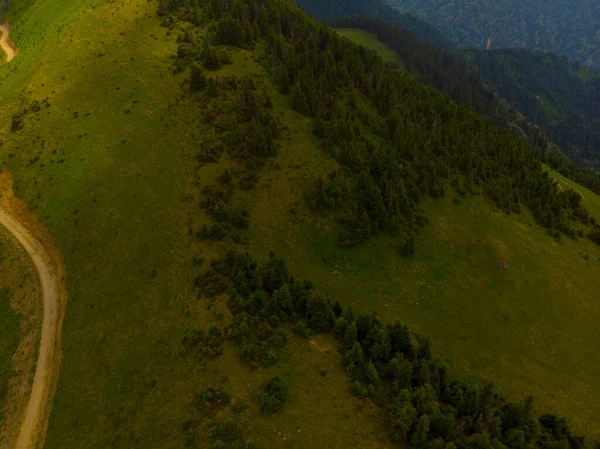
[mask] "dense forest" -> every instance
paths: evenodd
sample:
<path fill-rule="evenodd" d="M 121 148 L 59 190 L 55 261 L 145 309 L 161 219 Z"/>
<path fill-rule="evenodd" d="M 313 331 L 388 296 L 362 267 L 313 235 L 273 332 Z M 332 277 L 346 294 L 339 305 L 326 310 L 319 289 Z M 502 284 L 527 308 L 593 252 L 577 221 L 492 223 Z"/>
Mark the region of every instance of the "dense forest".
<path fill-rule="evenodd" d="M 358 28 L 374 34 L 378 39 L 396 52 L 402 60 L 409 74 L 414 74 L 418 80 L 435 88 L 460 104 L 468 105 L 489 118 L 493 123 L 508 129 L 517 136 L 523 138 L 531 145 L 545 152 L 551 149 L 557 150 L 540 127 L 529 121 L 517 110 L 500 97 L 494 89 L 488 85 L 478 70 L 470 63 L 449 50 L 444 50 L 412 35 L 401 26 L 370 16 L 351 16 L 325 18 L 322 22 L 334 28 Z"/>
<path fill-rule="evenodd" d="M 458 103 L 469 105 L 488 117 L 494 123 L 509 129 L 514 134 L 523 138 L 541 151 L 545 162 L 565 175 L 600 194 L 600 176 L 595 172 L 584 167 L 597 168 L 600 124 L 600 107 L 598 98 L 600 94 L 600 76 L 584 70 L 577 64 L 569 64 L 565 58 L 549 53 L 533 53 L 526 50 L 458 51 L 444 50 L 415 37 L 400 26 L 374 17 L 350 16 L 325 18 L 323 22 L 333 27 L 361 29 L 372 33 L 382 42 L 394 50 L 401 58 L 408 72 L 416 75 L 417 79 L 436 88 Z"/>
<path fill-rule="evenodd" d="M 566 57 L 560 57 L 552 53 L 532 52 L 521 49 L 509 49 L 505 50 L 481 51 L 474 50 L 465 52 L 470 61 L 480 70 L 484 77 L 511 105 L 537 124 L 543 127 L 549 136 L 573 161 L 582 165 L 598 167 L 600 163 L 600 75 L 585 71 L 576 63 L 571 65 Z"/>
<path fill-rule="evenodd" d="M 600 21 L 600 3 L 595 0 L 530 0 L 526 1 L 514 0 L 494 0 L 490 1 L 476 0 L 388 0 L 389 4 L 401 11 L 418 16 L 432 25 L 463 47 L 490 48 L 526 48 L 532 50 L 549 50 L 577 61 L 593 70 L 600 70 L 600 36 L 597 31 Z"/>

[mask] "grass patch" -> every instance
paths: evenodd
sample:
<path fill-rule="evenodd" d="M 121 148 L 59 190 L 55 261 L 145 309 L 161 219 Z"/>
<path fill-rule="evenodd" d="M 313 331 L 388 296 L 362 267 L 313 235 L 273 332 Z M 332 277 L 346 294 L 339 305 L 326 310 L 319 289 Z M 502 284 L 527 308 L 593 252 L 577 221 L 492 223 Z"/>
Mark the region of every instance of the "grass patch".
<path fill-rule="evenodd" d="M 379 41 L 377 37 L 373 34 L 361 29 L 340 28 L 334 30 L 351 41 L 357 44 L 378 52 L 385 62 L 397 65 L 405 72 L 404 63 L 397 53 L 386 45 Z"/>

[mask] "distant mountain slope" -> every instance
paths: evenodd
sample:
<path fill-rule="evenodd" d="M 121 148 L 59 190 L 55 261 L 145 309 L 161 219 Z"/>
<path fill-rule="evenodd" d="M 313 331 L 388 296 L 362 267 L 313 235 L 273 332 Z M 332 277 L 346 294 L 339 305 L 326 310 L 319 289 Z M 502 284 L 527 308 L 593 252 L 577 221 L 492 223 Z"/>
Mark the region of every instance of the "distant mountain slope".
<path fill-rule="evenodd" d="M 460 46 L 483 48 L 505 48 L 522 47 L 534 50 L 550 50 L 578 61 L 595 70 L 600 70 L 600 3 L 596 0 L 405 0 L 388 0 L 390 4 L 402 11 L 415 15 L 425 20 L 456 41 Z"/>
<path fill-rule="evenodd" d="M 521 49 L 508 49 L 489 51 L 472 51 L 466 52 L 467 57 L 475 64 L 489 83 L 508 101 L 510 105 L 544 128 L 552 140 L 556 142 L 573 161 L 585 165 L 598 167 L 600 163 L 600 76 L 584 70 L 577 64 L 570 64 L 566 58 L 550 53 L 532 52 Z"/>
<path fill-rule="evenodd" d="M 344 17 L 330 17 L 323 20 L 334 28 L 358 28 L 374 34 L 383 43 L 398 53 L 407 72 L 417 76 L 419 80 L 436 88 L 457 102 L 471 106 L 500 125 L 512 129 L 513 133 L 520 135 L 542 151 L 547 151 L 550 147 L 554 153 L 558 149 L 572 161 L 583 167 L 598 167 L 600 139 L 600 76 L 583 68 L 577 63 L 570 64 L 567 59 L 552 53 L 533 52 L 523 49 L 485 51 L 445 50 L 416 37 L 399 24 L 369 16 L 348 15 L 353 1 L 336 2 L 337 9 L 345 12 Z M 574 179 L 582 179 L 572 168 L 571 175 Z M 587 187 L 596 189 L 596 180 L 591 184 L 586 181 Z"/>
<path fill-rule="evenodd" d="M 399 25 L 372 17 L 361 16 L 330 17 L 323 22 L 334 28 L 357 28 L 373 34 L 384 44 L 396 52 L 402 61 L 405 71 L 425 84 L 430 85 L 458 103 L 467 105 L 485 115 L 497 125 L 510 129 L 512 133 L 524 139 L 543 152 L 554 146 L 541 128 L 527 119 L 498 95 L 492 87 L 488 85 L 476 67 L 453 52 L 439 48 L 423 40 L 416 37 Z"/>
<path fill-rule="evenodd" d="M 384 3 L 380 0 L 345 0 L 341 1 L 331 0 L 295 0 L 298 5 L 317 18 L 352 15 L 368 15 L 397 24 L 415 36 L 441 48 L 446 49 L 451 49 L 456 48 L 455 44 L 443 34 L 426 22 L 419 18 L 409 14 L 399 12 Z"/>
<path fill-rule="evenodd" d="M 539 410 L 572 416 L 573 431 L 598 436 L 598 358 L 592 357 L 600 305 L 592 300 L 600 289 L 600 246 L 575 235 L 586 230 L 575 195 L 558 189 L 540 168 L 537 152 L 466 107 L 384 65 L 379 58 L 311 20 L 286 0 L 199 1 L 194 9 L 186 0 L 165 9 L 186 20 L 155 16 L 157 3 L 139 0 L 117 4 L 106 2 L 37 0 L 21 20 L 10 18 L 20 55 L 0 70 L 0 160 L 15 173 L 15 190 L 52 230 L 66 260 L 69 301 L 64 326 L 62 364 L 44 449 L 236 447 L 335 449 L 388 447 L 388 410 L 394 410 L 398 430 L 404 408 L 414 415 L 410 401 L 389 400 L 399 387 L 415 388 L 415 402 L 429 392 L 420 386 L 428 381 L 442 388 L 427 366 L 386 361 L 385 334 L 368 331 L 362 318 L 347 342 L 376 338 L 342 366 L 338 345 L 321 336 L 300 337 L 331 324 L 327 298 L 340 299 L 360 313 L 375 313 L 391 323 L 397 318 L 431 337 L 456 374 L 497 383 L 508 398 L 539 397 Z M 502 449 L 526 444 L 521 427 L 537 425 L 518 406 L 472 416 L 490 391 L 474 381 L 473 388 L 452 387 L 451 396 L 416 418 L 422 431 L 409 433 L 415 447 L 479 447 Z M 288 322 L 286 289 L 275 296 L 281 264 L 275 259 L 270 282 L 246 283 L 248 290 L 263 284 L 270 292 L 254 296 L 251 331 L 234 323 L 228 306 L 249 306 L 246 296 L 215 295 L 223 287 L 218 260 L 229 246 L 248 251 L 261 268 L 271 248 L 284 257 L 297 286 L 287 291 L 314 316 Z M 267 379 L 279 374 L 290 384 L 284 410 L 273 416 L 262 411 L 261 399 Z M 560 442 L 543 427 L 538 448 L 583 449 L 577 438 L 568 439 L 561 420 Z M 415 236 L 413 257 L 398 254 L 406 228 L 423 223 L 423 215 L 431 219 Z M 369 239 L 355 248 L 339 248 L 340 230 L 346 237 Z M 319 293 L 305 295 L 302 279 L 310 279 Z M 430 418 L 432 430 L 426 443 L 421 436 Z M 368 368 L 378 345 L 385 352 Z M 254 319 L 265 306 L 276 310 Z M 560 238 L 559 226 L 574 237 Z M 379 393 L 383 407 L 373 407 Z"/>
<path fill-rule="evenodd" d="M 597 141 L 594 130 L 590 128 L 594 121 L 586 116 L 594 114 L 596 90 L 590 73 L 576 66 L 568 67 L 568 62 L 549 56 L 540 65 L 538 57 L 522 64 L 514 64 L 506 70 L 516 71 L 504 81 L 510 83 L 517 82 L 509 89 L 523 101 L 530 102 L 538 95 L 533 93 L 539 87 L 549 91 L 561 83 L 557 80 L 566 76 L 571 79 L 564 85 L 577 87 L 567 89 L 559 96 L 568 95 L 569 99 L 560 105 L 551 106 L 541 102 L 536 108 L 530 107 L 521 111 L 521 104 L 513 95 L 507 103 L 501 97 L 506 93 L 498 79 L 501 69 L 495 64 L 496 77 L 488 81 L 489 69 L 482 75 L 476 66 L 484 57 L 472 58 L 473 66 L 463 61 L 465 55 L 453 55 L 458 50 L 443 36 L 429 25 L 407 14 L 392 11 L 382 0 L 323 0 L 296 0 L 297 4 L 333 27 L 362 29 L 377 35 L 380 41 L 394 49 L 404 61 L 406 69 L 425 83 L 431 85 L 459 103 L 467 104 L 489 117 L 497 124 L 511 128 L 513 132 L 527 139 L 529 143 L 545 151 L 550 147 L 555 152 L 561 152 L 580 165 L 593 166 L 597 157 L 594 150 Z M 537 70 L 549 70 L 551 66 L 558 67 L 559 72 L 552 76 L 546 73 L 536 79 L 528 80 L 529 75 L 537 77 Z M 562 112 L 550 120 L 541 114 L 547 114 L 552 107 L 558 107 Z M 556 93 L 550 93 L 548 102 L 555 104 Z M 585 80 L 578 78 L 573 73 L 583 70 Z M 516 53 L 523 59 L 528 59 L 527 53 Z M 541 81 L 553 78 L 542 86 L 536 86 Z M 583 120 L 579 121 L 576 113 L 583 114 Z M 557 139 L 558 146 L 551 143 L 550 139 Z M 526 68 L 532 64 L 537 64 L 536 69 Z M 539 124 L 546 132 L 540 132 Z M 527 90 L 529 85 L 533 86 L 533 90 Z M 574 120 L 579 122 L 572 126 Z M 486 62 L 488 68 L 491 62 Z"/>

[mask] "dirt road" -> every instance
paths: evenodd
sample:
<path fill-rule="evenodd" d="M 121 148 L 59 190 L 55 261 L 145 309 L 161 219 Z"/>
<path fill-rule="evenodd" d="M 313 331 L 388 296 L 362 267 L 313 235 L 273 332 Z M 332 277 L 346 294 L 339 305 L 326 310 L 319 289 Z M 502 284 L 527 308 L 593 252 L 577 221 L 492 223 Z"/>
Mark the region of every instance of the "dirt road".
<path fill-rule="evenodd" d="M 59 352 L 61 290 L 58 276 L 52 259 L 37 239 L 18 221 L 4 202 L 0 202 L 0 222 L 20 243 L 30 256 L 39 274 L 43 295 L 43 320 L 38 360 L 30 396 L 20 429 L 15 449 L 30 449 L 38 447 L 47 424 L 48 410 L 48 403 L 52 393 L 57 375 Z"/>
<path fill-rule="evenodd" d="M 0 42 L 0 46 L 7 55 L 7 62 L 12 60 L 16 54 L 15 50 L 10 46 L 9 41 L 9 30 L 7 25 L 0 25 L 0 31 L 1 35 Z"/>

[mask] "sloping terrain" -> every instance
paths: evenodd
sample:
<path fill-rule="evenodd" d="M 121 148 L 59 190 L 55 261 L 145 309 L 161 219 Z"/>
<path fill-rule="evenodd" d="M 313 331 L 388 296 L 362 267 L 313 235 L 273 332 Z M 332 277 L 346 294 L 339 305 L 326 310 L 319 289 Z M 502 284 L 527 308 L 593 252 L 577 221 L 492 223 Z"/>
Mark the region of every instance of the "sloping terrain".
<path fill-rule="evenodd" d="M 548 171 L 552 177 L 557 180 L 559 187 L 565 189 L 569 188 L 572 189 L 580 194 L 582 198 L 582 203 L 586 208 L 596 219 L 600 220 L 600 197 L 592 191 L 576 183 L 557 172 L 553 170 Z"/>
<path fill-rule="evenodd" d="M 454 40 L 462 47 L 491 48 L 526 48 L 532 50 L 549 50 L 585 65 L 594 71 L 600 69 L 600 37 L 598 33 L 598 23 L 600 19 L 600 5 L 595 0 L 583 0 L 569 1 L 563 0 L 541 1 L 536 0 L 524 2 L 516 0 L 504 1 L 461 0 L 457 1 L 441 0 L 389 0 L 389 4 L 401 11 L 415 15 L 429 23 Z"/>
<path fill-rule="evenodd" d="M 28 254 L 35 267 L 40 287 L 37 300 L 43 304 L 43 314 L 36 367 L 27 404 L 23 413 L 17 413 L 12 417 L 20 420 L 18 428 L 9 444 L 18 449 L 42 446 L 52 398 L 56 385 L 60 360 L 60 347 L 61 327 L 66 299 L 66 292 L 64 286 L 64 271 L 60 258 L 60 252 L 53 243 L 53 239 L 39 221 L 12 193 L 12 179 L 7 171 L 1 171 L 0 176 L 0 222 Z M 21 379 L 21 388 L 27 391 L 28 379 Z M 18 298 L 22 302 L 28 298 Z"/>
<path fill-rule="evenodd" d="M 337 29 L 358 29 L 372 34 L 380 43 L 394 52 L 403 62 L 404 71 L 410 76 L 439 90 L 458 103 L 467 105 L 486 116 L 495 124 L 510 130 L 515 136 L 523 138 L 531 145 L 536 147 L 543 153 L 550 152 L 560 154 L 557 145 L 551 141 L 544 130 L 508 103 L 482 75 L 477 67 L 458 53 L 441 49 L 412 35 L 402 27 L 389 21 L 367 16 L 350 16 L 344 15 L 340 17 L 331 17 L 324 20 L 326 24 Z M 572 100 L 576 101 L 582 97 L 575 95 Z M 519 75 L 528 79 L 524 72 Z M 354 42 L 362 44 L 359 40 Z"/>
<path fill-rule="evenodd" d="M 342 28 L 335 31 L 355 43 L 361 45 L 378 52 L 385 61 L 400 67 L 404 66 L 402 60 L 395 51 L 391 49 L 379 41 L 376 36 L 366 31 L 358 29 Z"/>
<path fill-rule="evenodd" d="M 598 167 L 600 155 L 600 75 L 583 69 L 579 64 L 570 64 L 566 58 L 550 53 L 534 52 L 517 49 L 484 51 L 471 50 L 464 53 L 481 72 L 485 79 L 507 100 L 510 105 L 521 112 L 532 121 L 543 127 L 551 139 L 556 142 L 570 159 L 581 165 Z"/>
<path fill-rule="evenodd" d="M 15 238 L 2 226 L 0 236 L 0 387 L 0 447 L 13 447 L 19 432 L 20 420 L 24 413 L 31 389 L 31 383 L 36 364 L 36 358 L 39 342 L 42 309 L 40 299 L 40 286 L 35 269 L 26 253 Z"/>
<path fill-rule="evenodd" d="M 480 50 L 448 49 L 440 48 L 428 38 L 421 38 L 396 17 L 398 13 L 386 12 L 382 2 L 374 0 L 360 3 L 362 9 L 352 0 L 344 0 L 333 3 L 323 2 L 315 6 L 311 0 L 298 0 L 298 4 L 325 17 L 323 22 L 334 28 L 359 29 L 373 34 L 385 45 L 395 51 L 404 62 L 405 70 L 427 84 L 431 85 L 459 103 L 470 105 L 497 124 L 508 128 L 545 153 L 562 154 L 581 167 L 596 167 L 598 140 L 597 134 L 598 100 L 598 76 L 583 67 L 577 62 L 569 62 L 567 58 L 551 53 L 521 49 Z M 572 179 L 580 179 L 580 175 L 571 173 Z"/>
<path fill-rule="evenodd" d="M 19 42 L 22 52 L 16 66 L 1 68 L 3 94 L 7 107 L 2 109 L 2 158 L 15 172 L 15 192 L 43 217 L 63 250 L 68 277 L 69 305 L 63 332 L 63 359 L 45 447 L 77 447 L 85 440 L 85 447 L 168 447 L 185 441 L 181 428 L 198 393 L 211 384 L 219 385 L 228 373 L 228 390 L 248 403 L 250 416 L 258 413 L 253 397 L 272 372 L 292 372 L 299 389 L 290 399 L 294 417 L 286 424 L 268 417 L 251 420 L 252 435 L 264 447 L 277 447 L 284 438 L 300 446 L 327 447 L 348 443 L 376 447 L 384 433 L 381 415 L 365 408 L 335 377 L 342 374 L 336 351 L 325 354 L 300 340 L 281 356 L 280 365 L 253 377 L 232 352 L 226 359 L 210 365 L 181 357 L 181 342 L 185 331 L 223 322 L 196 297 L 192 282 L 199 269 L 193 263 L 196 258 L 208 261 L 218 251 L 187 234 L 190 215 L 197 222 L 199 191 L 191 182 L 195 144 L 189 128 L 196 123 L 194 103 L 181 111 L 175 108 L 185 74 L 173 77 L 170 55 L 176 53 L 176 33 L 166 36 L 166 29 L 158 26 L 155 5 L 139 1 L 119 6 L 118 17 L 113 4 L 89 8 L 86 2 L 79 13 L 65 19 L 66 48 L 56 46 L 50 31 L 43 40 Z M 36 99 L 42 105 L 39 111 L 29 111 L 22 130 L 10 133 L 11 116 Z M 37 21 L 54 6 L 38 2 L 24 21 L 10 20 L 16 33 L 18 24 Z M 235 69 L 240 74 L 258 69 L 246 52 L 237 55 Z M 215 178 L 214 168 L 207 168 L 203 183 Z M 332 376 L 323 380 L 317 369 L 321 364 Z M 34 70 L 31 52 L 44 55 L 35 61 Z M 24 100 L 19 94 L 25 85 L 28 93 Z M 330 404 L 315 414 L 318 404 Z"/>
<path fill-rule="evenodd" d="M 415 256 L 405 259 L 398 254 L 399 239 L 383 232 L 354 247 L 339 248 L 339 224 L 335 215 L 314 212 L 305 199 L 316 179 L 342 167 L 312 133 L 314 119 L 293 109 L 294 95 L 282 94 L 264 65 L 265 42 L 246 49 L 227 47 L 232 61 L 215 70 L 174 72 L 179 44 L 203 38 L 203 29 L 194 37 L 187 22 L 160 25 L 155 4 L 139 0 L 108 3 L 68 2 L 53 16 L 53 2 L 39 0 L 22 13 L 16 8 L 11 33 L 22 51 L 14 65 L 0 67 L 0 92 L 6 104 L 0 111 L 0 160 L 14 172 L 16 193 L 35 209 L 51 230 L 64 255 L 70 301 L 63 329 L 63 357 L 58 385 L 47 434 L 46 447 L 132 447 L 183 447 L 198 396 L 210 386 L 224 388 L 249 407 L 239 416 L 229 407 L 222 413 L 240 418 L 248 437 L 261 447 L 387 447 L 384 411 L 349 395 L 335 343 L 327 339 L 307 340 L 290 335 L 276 365 L 254 371 L 239 360 L 232 342 L 225 342 L 222 356 L 209 360 L 182 355 L 182 342 L 189 332 L 215 326 L 223 331 L 231 320 L 223 295 L 211 302 L 199 296 L 194 284 L 210 262 L 236 241 L 263 263 L 271 248 L 284 259 L 292 276 L 311 280 L 319 291 L 367 313 L 374 311 L 386 321 L 399 319 L 432 338 L 439 356 L 451 363 L 453 374 L 494 381 L 513 399 L 534 393 L 540 412 L 552 411 L 568 416 L 576 431 L 597 435 L 597 360 L 592 356 L 599 304 L 593 298 L 598 289 L 598 248 L 585 239 L 553 241 L 524 208 L 520 215 L 498 211 L 478 194 L 455 193 L 452 186 L 438 200 L 425 195 L 420 205 L 430 222 L 415 234 Z M 212 149 L 219 130 L 209 122 L 211 114 L 224 123 L 238 100 L 224 85 L 231 74 L 245 84 L 249 75 L 258 92 L 271 98 L 271 113 L 280 122 L 279 149 L 252 172 L 233 154 Z M 204 204 L 210 192 L 203 189 L 229 177 L 234 174 L 236 186 L 231 202 L 247 208 L 248 228 L 221 240 L 206 239 L 202 225 L 219 234 Z M 285 410 L 273 416 L 260 413 L 259 395 L 267 379 L 280 374 L 292 385 Z M 202 73 L 212 80 L 204 93 L 191 94 L 188 88 L 202 84 Z"/>
<path fill-rule="evenodd" d="M 297 4 L 313 16 L 321 19 L 330 17 L 350 15 L 360 15 L 376 17 L 380 19 L 389 21 L 400 26 L 415 36 L 443 49 L 452 49 L 457 46 L 447 37 L 425 21 L 413 15 L 401 13 L 379 0 L 296 0 Z"/>

